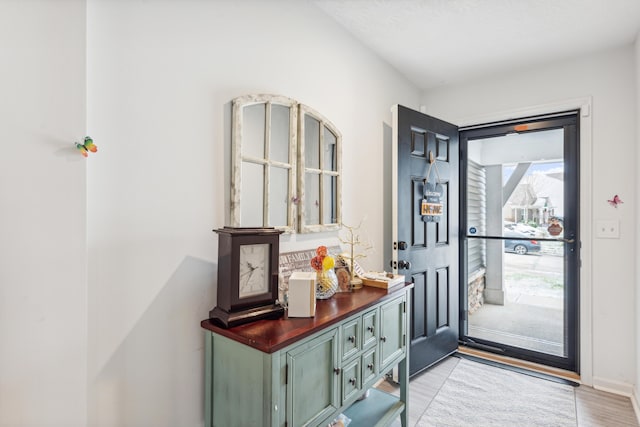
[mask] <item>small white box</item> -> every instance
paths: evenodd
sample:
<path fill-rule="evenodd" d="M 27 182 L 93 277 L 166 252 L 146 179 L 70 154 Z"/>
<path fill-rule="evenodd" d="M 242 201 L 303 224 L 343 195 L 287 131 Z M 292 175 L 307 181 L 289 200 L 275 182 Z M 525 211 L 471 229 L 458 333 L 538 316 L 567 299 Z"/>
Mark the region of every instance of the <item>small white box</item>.
<path fill-rule="evenodd" d="M 288 317 L 315 317 L 316 301 L 315 294 L 316 276 L 316 272 L 293 272 L 289 278 L 288 307 Z"/>

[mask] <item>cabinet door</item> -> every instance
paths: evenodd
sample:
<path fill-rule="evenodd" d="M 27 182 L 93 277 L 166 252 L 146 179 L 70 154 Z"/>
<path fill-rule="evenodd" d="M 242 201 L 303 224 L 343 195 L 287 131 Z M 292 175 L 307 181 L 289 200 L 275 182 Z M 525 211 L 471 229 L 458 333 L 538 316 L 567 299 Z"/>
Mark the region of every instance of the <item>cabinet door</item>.
<path fill-rule="evenodd" d="M 403 296 L 381 306 L 380 313 L 380 351 L 381 371 L 383 371 L 394 361 L 405 353 L 406 349 L 406 298 Z"/>
<path fill-rule="evenodd" d="M 286 356 L 287 370 L 287 383 L 286 387 L 287 401 L 286 417 L 288 426 L 300 426 L 315 425 L 328 416 L 340 406 L 339 386 L 338 343 L 338 328 L 334 329 L 288 351 Z"/>

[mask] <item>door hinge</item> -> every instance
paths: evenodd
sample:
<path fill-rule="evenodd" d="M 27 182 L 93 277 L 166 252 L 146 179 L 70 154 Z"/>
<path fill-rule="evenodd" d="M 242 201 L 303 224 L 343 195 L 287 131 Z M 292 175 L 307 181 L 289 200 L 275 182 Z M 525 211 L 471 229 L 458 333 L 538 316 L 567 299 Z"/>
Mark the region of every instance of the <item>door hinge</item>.
<path fill-rule="evenodd" d="M 285 366 L 285 385 L 289 384 L 288 383 L 288 372 L 289 372 L 288 368 L 288 364 L 286 365 Z"/>
<path fill-rule="evenodd" d="M 406 301 L 403 301 L 403 313 L 407 314 L 406 313 Z"/>
<path fill-rule="evenodd" d="M 406 334 L 403 334 L 403 337 L 402 344 L 404 348 L 406 345 Z"/>

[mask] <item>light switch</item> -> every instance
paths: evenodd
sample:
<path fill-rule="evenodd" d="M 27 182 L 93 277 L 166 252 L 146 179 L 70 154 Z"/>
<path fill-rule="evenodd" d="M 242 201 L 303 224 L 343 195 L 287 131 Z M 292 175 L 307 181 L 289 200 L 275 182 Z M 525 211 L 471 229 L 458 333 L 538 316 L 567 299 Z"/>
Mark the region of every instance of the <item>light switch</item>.
<path fill-rule="evenodd" d="M 596 220 L 596 237 L 600 238 L 619 239 L 619 220 Z"/>

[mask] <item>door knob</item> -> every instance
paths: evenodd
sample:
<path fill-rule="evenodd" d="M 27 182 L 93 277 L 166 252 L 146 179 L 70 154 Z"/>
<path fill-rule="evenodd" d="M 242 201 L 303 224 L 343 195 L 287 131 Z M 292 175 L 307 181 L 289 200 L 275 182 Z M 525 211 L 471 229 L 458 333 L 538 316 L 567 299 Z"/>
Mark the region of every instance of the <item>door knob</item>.
<path fill-rule="evenodd" d="M 410 269 L 411 267 L 411 263 L 408 261 L 403 260 L 399 260 L 397 266 L 398 264 L 398 269 Z"/>

